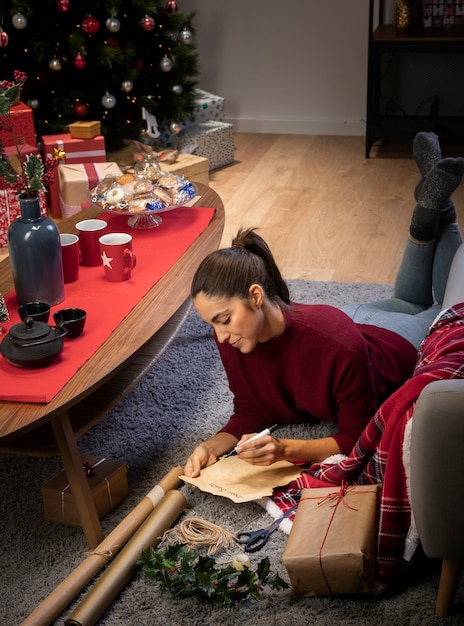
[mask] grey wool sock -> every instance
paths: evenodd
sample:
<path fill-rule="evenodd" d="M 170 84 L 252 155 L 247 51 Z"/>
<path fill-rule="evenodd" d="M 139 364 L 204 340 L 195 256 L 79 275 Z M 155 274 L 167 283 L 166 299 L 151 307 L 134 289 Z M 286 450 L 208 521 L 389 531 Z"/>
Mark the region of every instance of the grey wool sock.
<path fill-rule="evenodd" d="M 460 184 L 464 171 L 464 158 L 456 158 L 448 157 L 437 162 L 425 178 L 421 186 L 417 203 L 414 209 L 410 227 L 410 235 L 419 241 L 428 241 L 435 238 L 439 220 L 443 223 L 444 217 L 448 222 L 453 220 L 454 205 L 450 200 L 450 196 Z M 443 208 L 444 214 L 440 214 Z"/>
<path fill-rule="evenodd" d="M 414 194 L 415 199 L 418 203 L 421 189 L 425 178 L 431 170 L 442 158 L 441 148 L 439 138 L 434 132 L 418 132 L 413 141 L 413 155 L 421 176 L 421 180 L 416 187 Z"/>

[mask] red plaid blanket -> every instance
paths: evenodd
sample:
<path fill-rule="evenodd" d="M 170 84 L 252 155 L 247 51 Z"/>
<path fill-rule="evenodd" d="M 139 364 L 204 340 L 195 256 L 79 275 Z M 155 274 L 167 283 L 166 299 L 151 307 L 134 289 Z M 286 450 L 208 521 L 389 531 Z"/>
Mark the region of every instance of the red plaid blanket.
<path fill-rule="evenodd" d="M 387 583 L 403 569 L 406 540 L 411 524 L 411 509 L 407 487 L 409 470 L 403 454 L 406 425 L 412 418 L 416 401 L 423 388 L 434 380 L 457 378 L 464 378 L 464 303 L 446 310 L 434 324 L 419 353 L 416 367 L 412 378 L 408 381 L 384 403 L 366 427 L 349 456 L 336 465 L 313 464 L 297 481 L 288 486 L 294 496 L 298 488 L 318 486 L 316 478 L 322 481 L 319 485 L 340 484 L 344 481 L 349 484 L 383 484 L 381 500 L 377 553 L 378 569 L 378 581 Z"/>

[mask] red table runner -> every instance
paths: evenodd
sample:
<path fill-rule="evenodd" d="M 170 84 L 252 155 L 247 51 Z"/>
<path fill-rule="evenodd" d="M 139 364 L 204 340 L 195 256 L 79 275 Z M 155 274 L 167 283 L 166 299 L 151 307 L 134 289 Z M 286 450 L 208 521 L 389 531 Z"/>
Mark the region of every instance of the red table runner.
<path fill-rule="evenodd" d="M 148 229 L 132 229 L 127 226 L 127 216 L 106 214 L 102 217 L 108 222 L 108 232 L 129 232 L 133 237 L 133 249 L 137 258 L 137 263 L 129 280 L 117 283 L 106 280 L 102 266 L 92 267 L 81 266 L 78 281 L 65 285 L 65 300 L 51 309 L 49 324 L 54 325 L 53 313 L 61 308 L 75 307 L 87 310 L 87 319 L 83 334 L 74 340 L 65 338 L 63 350 L 51 365 L 38 369 L 24 369 L 13 366 L 0 356 L 0 400 L 39 403 L 48 403 L 106 340 L 121 321 L 151 288 L 177 261 L 207 227 L 214 214 L 213 208 L 183 207 L 162 215 L 163 222 L 159 227 Z M 11 291 L 5 297 L 11 320 L 2 324 L 5 332 L 13 325 L 19 322 L 15 292 Z"/>

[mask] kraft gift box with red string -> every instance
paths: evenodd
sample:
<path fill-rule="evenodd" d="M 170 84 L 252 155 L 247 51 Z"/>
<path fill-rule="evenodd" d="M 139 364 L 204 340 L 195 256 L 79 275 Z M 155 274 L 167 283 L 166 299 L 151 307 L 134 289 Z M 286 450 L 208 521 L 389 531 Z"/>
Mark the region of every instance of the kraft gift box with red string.
<path fill-rule="evenodd" d="M 107 176 L 121 176 L 122 172 L 117 164 L 113 162 L 107 162 L 103 163 L 86 163 L 58 165 L 58 176 L 60 205 L 62 217 L 68 217 L 80 211 L 82 203 L 88 200 L 89 191 L 92 189 Z"/>
<path fill-rule="evenodd" d="M 378 514 L 381 489 L 380 485 L 356 485 L 351 487 L 309 488 L 303 489 L 293 524 L 283 554 L 283 561 L 293 588 L 298 595 L 313 596 L 341 595 L 363 593 L 375 593 L 377 586 L 375 578 L 376 570 L 376 545 L 378 522 Z"/>
<path fill-rule="evenodd" d="M 82 471 L 86 474 L 92 497 L 96 506 L 97 513 L 100 519 L 108 513 L 128 495 L 129 491 L 127 476 L 128 465 L 120 462 L 104 458 L 84 454 L 81 456 L 82 462 Z M 63 470 L 41 486 L 41 491 L 44 505 L 45 519 L 49 521 L 61 523 L 73 527 L 81 527 L 78 511 L 74 502 L 72 492 L 65 471 Z"/>
<path fill-rule="evenodd" d="M 72 138 L 68 132 L 63 134 L 47 135 L 42 136 L 44 156 L 48 158 L 57 158 L 60 164 L 101 163 L 107 161 L 104 137 L 100 135 L 89 139 Z M 55 175 L 54 183 L 48 188 L 48 201 L 50 212 L 53 217 L 61 217 L 59 190 L 57 175 Z"/>

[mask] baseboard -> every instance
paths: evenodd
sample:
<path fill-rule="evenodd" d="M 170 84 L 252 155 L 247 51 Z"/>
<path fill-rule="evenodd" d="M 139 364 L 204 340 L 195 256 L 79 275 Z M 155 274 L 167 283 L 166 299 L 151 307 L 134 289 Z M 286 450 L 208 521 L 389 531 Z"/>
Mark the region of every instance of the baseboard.
<path fill-rule="evenodd" d="M 264 117 L 254 118 L 238 118 L 228 117 L 225 121 L 232 124 L 235 132 L 271 134 L 290 134 L 315 135 L 365 136 L 365 122 L 362 120 L 341 120 L 278 118 L 268 118 Z"/>

